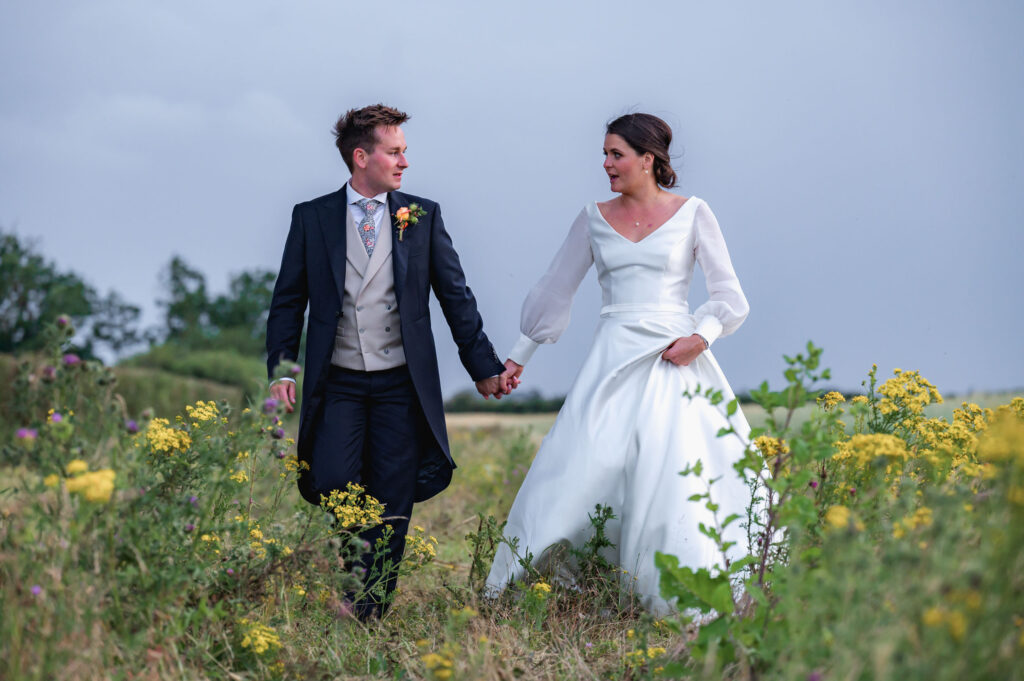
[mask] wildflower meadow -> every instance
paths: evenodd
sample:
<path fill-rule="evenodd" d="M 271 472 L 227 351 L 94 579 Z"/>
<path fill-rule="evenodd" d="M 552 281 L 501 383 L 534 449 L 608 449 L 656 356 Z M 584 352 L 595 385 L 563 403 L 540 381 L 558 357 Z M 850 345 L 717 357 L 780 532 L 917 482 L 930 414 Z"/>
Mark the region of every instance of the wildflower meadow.
<path fill-rule="evenodd" d="M 367 576 L 354 563 L 367 547 L 359 532 L 387 520 L 387 509 L 354 484 L 310 506 L 297 495 L 294 422 L 266 395 L 242 403 L 206 398 L 183 403 L 171 414 L 129 410 L 114 370 L 66 351 L 74 330 L 64 316 L 49 327 L 45 350 L 15 358 L 0 447 L 0 679 L 801 679 L 1024 679 L 1024 397 L 986 408 L 965 402 L 943 418 L 931 415 L 941 391 L 913 370 L 869 371 L 860 395 L 819 390 L 830 379 L 815 345 L 784 359 L 783 383 L 751 392 L 765 423 L 750 435 L 723 427 L 720 438 L 744 438 L 746 457 L 735 466 L 754 491 L 755 502 L 745 516 L 721 517 L 701 530 L 725 549 L 722 529 L 736 522 L 746 528 L 745 558 L 697 570 L 659 553 L 662 593 L 677 600 L 679 614 L 659 620 L 646 615 L 629 592 L 630 576 L 616 569 L 603 527 L 617 509 L 599 506 L 592 511 L 593 539 L 493 601 L 480 596 L 483 580 L 501 536 L 501 524 L 544 429 L 495 425 L 451 429 L 452 452 L 459 465 L 451 489 L 415 509 L 404 560 Z M 401 577 L 393 606 L 385 619 L 365 624 L 353 617 L 345 595 L 376 587 L 395 572 Z M 731 417 L 742 408 L 709 390 L 685 398 L 712 401 Z M 704 479 L 706 491 L 690 500 L 717 512 L 715 480 Z M 697 458 L 679 474 L 704 477 Z"/>

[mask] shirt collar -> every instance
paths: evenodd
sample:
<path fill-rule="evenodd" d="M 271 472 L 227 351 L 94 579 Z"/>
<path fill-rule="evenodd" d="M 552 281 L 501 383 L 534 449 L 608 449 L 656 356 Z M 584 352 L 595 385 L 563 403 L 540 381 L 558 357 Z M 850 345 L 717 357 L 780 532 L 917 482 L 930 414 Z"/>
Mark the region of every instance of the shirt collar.
<path fill-rule="evenodd" d="M 361 200 L 370 198 L 372 197 L 365 197 L 355 190 L 349 181 L 347 184 L 347 198 L 350 205 L 356 204 Z M 373 197 L 372 198 L 382 204 L 387 204 L 387 192 L 383 192 Z"/>

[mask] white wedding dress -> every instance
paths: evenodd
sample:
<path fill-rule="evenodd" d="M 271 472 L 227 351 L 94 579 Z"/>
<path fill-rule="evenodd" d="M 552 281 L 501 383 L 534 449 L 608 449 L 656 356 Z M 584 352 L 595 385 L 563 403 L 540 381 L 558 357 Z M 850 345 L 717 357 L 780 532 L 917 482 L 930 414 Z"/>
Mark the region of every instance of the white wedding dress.
<path fill-rule="evenodd" d="M 734 396 L 710 350 L 704 352 L 688 366 L 676 366 L 660 356 L 675 339 L 699 333 L 711 342 L 734 331 L 744 321 L 749 308 L 734 271 L 718 223 L 704 200 L 691 196 L 667 222 L 638 243 L 630 241 L 613 229 L 593 202 L 581 211 L 550 267 L 523 303 L 522 336 L 509 357 L 524 365 L 539 344 L 555 342 L 568 325 L 573 295 L 591 264 L 596 264 L 603 297 L 602 315 L 591 348 L 549 434 L 545 437 L 511 508 L 505 528 L 506 538 L 518 538 L 519 556 L 532 552 L 536 564 L 545 560 L 548 548 L 581 546 L 594 533 L 588 517 L 598 503 L 612 507 L 617 518 L 605 528 L 618 550 L 607 558 L 621 567 L 623 585 L 638 595 L 645 608 L 660 616 L 672 610 L 672 605 L 660 597 L 655 551 L 676 555 L 683 566 L 710 567 L 722 559 L 714 543 L 698 531 L 698 524 L 715 524 L 703 502 L 687 501 L 692 494 L 706 492 L 706 479 L 719 478 L 711 489 L 722 519 L 734 512 L 745 518 L 750 492 L 731 465 L 743 455 L 744 446 L 736 436 L 715 436 L 726 425 L 725 406 Z M 487 582 L 487 593 L 493 596 L 526 573 L 504 543 L 498 549 Z M 705 274 L 710 299 L 690 314 L 686 299 L 696 262 Z M 745 554 L 746 533 L 738 520 L 729 527 L 725 539 L 737 542 L 729 557 Z M 720 389 L 725 399 L 715 407 L 706 399 L 682 397 L 695 390 Z M 699 459 L 703 465 L 702 479 L 677 473 Z M 731 422 L 745 439 L 750 429 L 739 410 Z"/>

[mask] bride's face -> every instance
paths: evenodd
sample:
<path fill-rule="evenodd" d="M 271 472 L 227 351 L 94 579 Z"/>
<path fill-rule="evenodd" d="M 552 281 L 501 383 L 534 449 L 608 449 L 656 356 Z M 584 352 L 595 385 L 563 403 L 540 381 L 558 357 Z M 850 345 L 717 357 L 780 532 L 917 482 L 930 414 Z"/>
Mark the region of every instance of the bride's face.
<path fill-rule="evenodd" d="M 647 180 L 651 178 L 650 174 L 644 172 L 645 157 L 637 153 L 621 136 L 614 134 L 608 134 L 605 138 L 603 151 L 605 158 L 603 166 L 610 180 L 610 189 L 615 192 L 628 192 L 640 186 Z"/>

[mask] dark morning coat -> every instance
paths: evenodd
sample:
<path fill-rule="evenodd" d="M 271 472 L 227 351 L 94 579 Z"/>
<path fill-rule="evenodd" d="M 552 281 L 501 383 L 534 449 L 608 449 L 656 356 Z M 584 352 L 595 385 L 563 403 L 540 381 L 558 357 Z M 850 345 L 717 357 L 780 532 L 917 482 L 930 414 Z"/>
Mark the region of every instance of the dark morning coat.
<path fill-rule="evenodd" d="M 416 393 L 434 437 L 421 445 L 415 502 L 432 497 L 449 485 L 454 466 L 448 443 L 435 347 L 429 313 L 429 291 L 434 290 L 458 348 L 461 360 L 474 382 L 501 373 L 504 369 L 483 330 L 481 316 L 435 202 L 400 192 L 389 192 L 387 209 L 394 238 L 392 260 L 405 357 Z M 297 359 L 305 310 L 309 308 L 297 447 L 299 461 L 310 462 L 311 430 L 317 421 L 342 309 L 346 267 L 347 188 L 295 206 L 267 322 L 268 375 L 272 378 L 278 363 Z M 412 203 L 418 203 L 427 213 L 407 228 L 401 241 L 393 214 Z M 313 489 L 308 475 L 299 477 L 299 490 L 308 502 L 319 503 L 318 491 Z"/>

